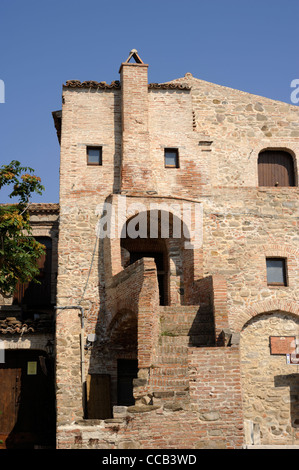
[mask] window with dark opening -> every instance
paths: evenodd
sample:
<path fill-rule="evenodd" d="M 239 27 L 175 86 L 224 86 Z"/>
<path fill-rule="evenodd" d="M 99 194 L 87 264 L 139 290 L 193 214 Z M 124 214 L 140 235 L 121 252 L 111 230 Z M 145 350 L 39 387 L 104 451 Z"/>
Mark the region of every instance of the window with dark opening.
<path fill-rule="evenodd" d="M 282 258 L 267 258 L 266 260 L 267 272 L 267 283 L 268 285 L 279 286 L 286 286 L 287 284 L 286 265 L 286 259 Z"/>
<path fill-rule="evenodd" d="M 285 151 L 279 150 L 267 150 L 260 152 L 258 160 L 258 174 L 259 186 L 285 187 L 291 186 L 295 186 L 295 176 L 294 163 L 293 158 L 291 154 Z"/>
<path fill-rule="evenodd" d="M 52 240 L 48 237 L 34 237 L 37 241 L 45 246 L 45 254 L 40 257 L 37 262 L 37 265 L 39 269 L 39 274 L 37 278 L 38 283 L 33 281 L 22 284 L 18 282 L 14 296 L 14 304 L 25 305 L 30 309 L 41 308 L 50 308 L 52 304 L 51 299 L 52 252 Z"/>
<path fill-rule="evenodd" d="M 164 151 L 164 157 L 165 167 L 168 168 L 178 168 L 179 166 L 179 160 L 178 149 L 176 148 L 165 148 Z"/>
<path fill-rule="evenodd" d="M 87 164 L 90 165 L 102 165 L 102 147 L 94 147 L 88 146 L 87 149 Z"/>

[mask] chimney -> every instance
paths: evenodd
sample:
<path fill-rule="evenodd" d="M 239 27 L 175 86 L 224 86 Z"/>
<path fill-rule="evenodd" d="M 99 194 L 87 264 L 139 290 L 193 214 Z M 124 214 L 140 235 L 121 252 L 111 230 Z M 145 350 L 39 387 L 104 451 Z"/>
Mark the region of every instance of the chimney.
<path fill-rule="evenodd" d="M 126 62 L 122 63 L 119 71 L 120 73 L 122 100 L 122 155 L 121 178 L 121 193 L 133 192 L 144 193 L 145 191 L 153 189 L 152 173 L 150 157 L 148 111 L 149 107 L 148 100 L 148 65 L 143 63 L 134 48 L 130 53 Z M 136 62 L 129 62 L 132 58 Z"/>

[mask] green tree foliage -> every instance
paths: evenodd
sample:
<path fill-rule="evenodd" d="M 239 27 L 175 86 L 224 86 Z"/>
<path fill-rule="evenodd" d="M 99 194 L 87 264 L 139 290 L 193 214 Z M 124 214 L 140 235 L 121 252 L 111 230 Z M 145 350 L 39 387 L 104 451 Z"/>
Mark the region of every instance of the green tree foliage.
<path fill-rule="evenodd" d="M 19 162 L 14 160 L 10 164 L 0 167 L 0 189 L 7 185 L 11 190 L 9 198 L 16 198 L 17 202 L 13 204 L 4 204 L 0 205 L 0 293 L 5 297 L 10 297 L 13 293 L 18 282 L 24 283 L 32 280 L 36 281 L 36 276 L 40 273 L 37 265 L 37 261 L 45 252 L 45 247 L 33 238 L 29 220 L 29 212 L 30 198 L 33 193 L 42 194 L 44 188 L 41 184 L 40 178 L 34 175 L 34 169 L 27 167 L 22 167 Z"/>

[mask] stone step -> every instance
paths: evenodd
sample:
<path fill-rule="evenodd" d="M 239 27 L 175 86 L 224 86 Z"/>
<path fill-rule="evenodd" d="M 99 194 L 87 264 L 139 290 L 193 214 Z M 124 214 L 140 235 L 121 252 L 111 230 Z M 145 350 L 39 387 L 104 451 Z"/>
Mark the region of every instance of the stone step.
<path fill-rule="evenodd" d="M 178 305 L 175 305 L 171 306 L 160 306 L 160 309 L 161 313 L 185 313 L 183 312 L 190 313 L 196 313 L 199 309 L 200 308 L 199 305 L 182 305 L 176 306 Z"/>
<path fill-rule="evenodd" d="M 176 337 L 168 338 L 173 339 L 180 340 L 182 347 L 186 347 L 213 346 L 215 345 L 215 337 L 213 333 L 209 334 L 193 335 L 188 335 Z M 176 357 L 178 358 L 185 353 L 176 353 L 174 350 L 173 353 L 161 353 L 157 352 L 157 357 L 162 358 L 163 356 L 163 362 L 167 362 L 167 358 L 170 358 L 170 362 L 174 362 Z"/>
<path fill-rule="evenodd" d="M 155 366 L 164 365 L 168 364 L 171 365 L 183 365 L 188 364 L 188 358 L 187 356 L 183 356 L 179 357 L 180 356 L 158 355 L 153 361 Z"/>
<path fill-rule="evenodd" d="M 184 367 L 176 365 L 162 365 L 154 367 L 151 368 L 150 375 L 152 377 L 166 377 L 168 378 L 173 377 L 177 379 L 180 378 L 185 379 L 187 374 L 188 374 L 188 366 Z"/>
<path fill-rule="evenodd" d="M 164 310 L 160 310 L 160 318 L 162 324 L 180 324 L 188 326 L 194 328 L 203 324 L 207 324 L 214 325 L 214 320 L 212 311 L 206 307 L 198 309 L 198 308 L 189 311 L 182 307 L 163 307 Z"/>
<path fill-rule="evenodd" d="M 214 330 L 212 334 L 192 335 L 190 335 L 190 346 L 196 347 L 213 346 L 215 345 L 215 339 Z"/>
<path fill-rule="evenodd" d="M 181 335 L 177 336 L 173 335 L 164 335 L 160 336 L 160 345 L 157 350 L 157 355 L 166 355 L 175 356 L 178 354 L 185 354 L 190 346 L 215 346 L 215 340 L 214 329 L 210 334 L 205 333 L 198 335 Z M 162 350 L 161 348 L 167 347 L 168 349 Z M 184 348 L 181 351 L 176 348 Z M 184 347 L 186 350 L 185 352 Z"/>
<path fill-rule="evenodd" d="M 183 305 L 175 306 L 177 305 L 169 306 L 161 306 L 159 307 L 160 311 L 160 314 L 188 314 L 186 315 L 194 314 L 195 316 L 203 314 L 207 314 L 207 315 L 212 313 L 211 308 L 210 306 L 206 304 L 201 304 L 203 305 L 195 305 L 197 306 L 191 305 Z"/>
<path fill-rule="evenodd" d="M 185 391 L 189 389 L 189 382 L 188 378 L 174 379 L 169 378 L 165 377 L 151 377 L 149 381 L 149 382 L 153 389 L 153 391 L 158 391 L 175 390 L 176 392 L 181 391 Z"/>
<path fill-rule="evenodd" d="M 190 345 L 190 339 L 188 335 L 180 335 L 173 333 L 168 332 L 164 332 L 159 339 L 159 345 L 156 351 L 157 355 L 167 355 L 174 356 L 183 354 L 183 355 L 188 353 L 187 349 Z"/>
<path fill-rule="evenodd" d="M 172 336 L 170 335 L 179 336 L 206 334 L 214 334 L 214 324 L 210 323 L 201 323 L 189 322 L 185 321 L 185 322 L 174 321 L 172 322 L 168 320 L 166 321 L 161 320 L 161 336 Z"/>
<path fill-rule="evenodd" d="M 212 327 L 214 326 L 214 322 L 212 321 L 210 317 L 206 316 L 205 318 L 196 318 L 192 316 L 180 315 L 181 316 L 173 315 L 174 316 L 167 315 L 169 316 L 164 316 L 160 317 L 161 325 L 181 325 L 182 327 L 191 329 L 192 328 L 198 328 L 208 326 Z"/>
<path fill-rule="evenodd" d="M 160 336 L 159 341 L 159 348 L 162 347 L 166 347 L 173 348 L 173 352 L 174 350 L 175 352 L 176 348 L 184 348 L 188 349 L 189 341 L 189 340 L 188 336 L 184 336 L 170 335 L 164 334 Z M 183 349 L 182 350 L 183 353 Z"/>

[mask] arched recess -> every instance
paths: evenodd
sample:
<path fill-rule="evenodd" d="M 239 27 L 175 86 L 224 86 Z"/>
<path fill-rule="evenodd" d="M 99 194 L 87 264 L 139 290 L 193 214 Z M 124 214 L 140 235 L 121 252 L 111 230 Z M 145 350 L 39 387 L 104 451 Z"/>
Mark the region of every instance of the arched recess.
<path fill-rule="evenodd" d="M 290 315 L 299 316 L 299 307 L 298 302 L 292 300 L 276 299 L 272 299 L 254 303 L 247 307 L 243 312 L 239 312 L 234 322 L 234 331 L 241 332 L 242 330 L 248 322 L 251 319 L 266 312 L 272 312 L 281 311 L 289 313 Z"/>
<path fill-rule="evenodd" d="M 294 154 L 288 150 L 277 148 L 268 148 L 261 151 L 258 156 L 258 182 L 259 186 L 280 187 L 288 187 L 297 186 L 298 183 L 297 178 L 296 162 Z"/>
<path fill-rule="evenodd" d="M 258 313 L 250 318 L 243 326 L 240 336 L 240 356 L 244 422 L 245 428 L 245 444 L 260 444 L 264 445 L 283 444 L 299 444 L 298 434 L 299 422 L 299 385 L 297 368 L 287 364 L 286 357 L 287 347 L 281 348 L 274 348 L 273 344 L 277 344 L 283 340 L 285 345 L 299 335 L 299 315 L 285 310 L 271 310 Z"/>
<path fill-rule="evenodd" d="M 107 333 L 107 337 L 109 337 L 113 349 L 123 350 L 124 349 L 131 353 L 135 353 L 137 358 L 137 316 L 134 312 L 127 310 L 120 310 L 114 317 L 108 329 Z"/>
<path fill-rule="evenodd" d="M 156 264 L 158 277 L 160 301 L 160 305 L 180 304 L 186 302 L 188 298 L 190 286 L 193 282 L 194 272 L 193 249 L 185 249 L 185 243 L 189 243 L 190 239 L 188 228 L 180 218 L 172 213 L 164 210 L 149 210 L 136 214 L 127 220 L 123 227 L 120 240 L 122 255 L 122 265 L 125 267 L 144 257 L 154 258 Z"/>
<path fill-rule="evenodd" d="M 133 393 L 133 381 L 137 376 L 138 372 L 137 349 L 137 316 L 134 312 L 127 310 L 122 310 L 117 313 L 109 326 L 107 334 L 110 339 L 109 345 L 110 357 L 113 366 L 111 370 L 112 386 L 112 402 L 118 405 L 122 405 L 127 406 L 135 404 Z"/>

